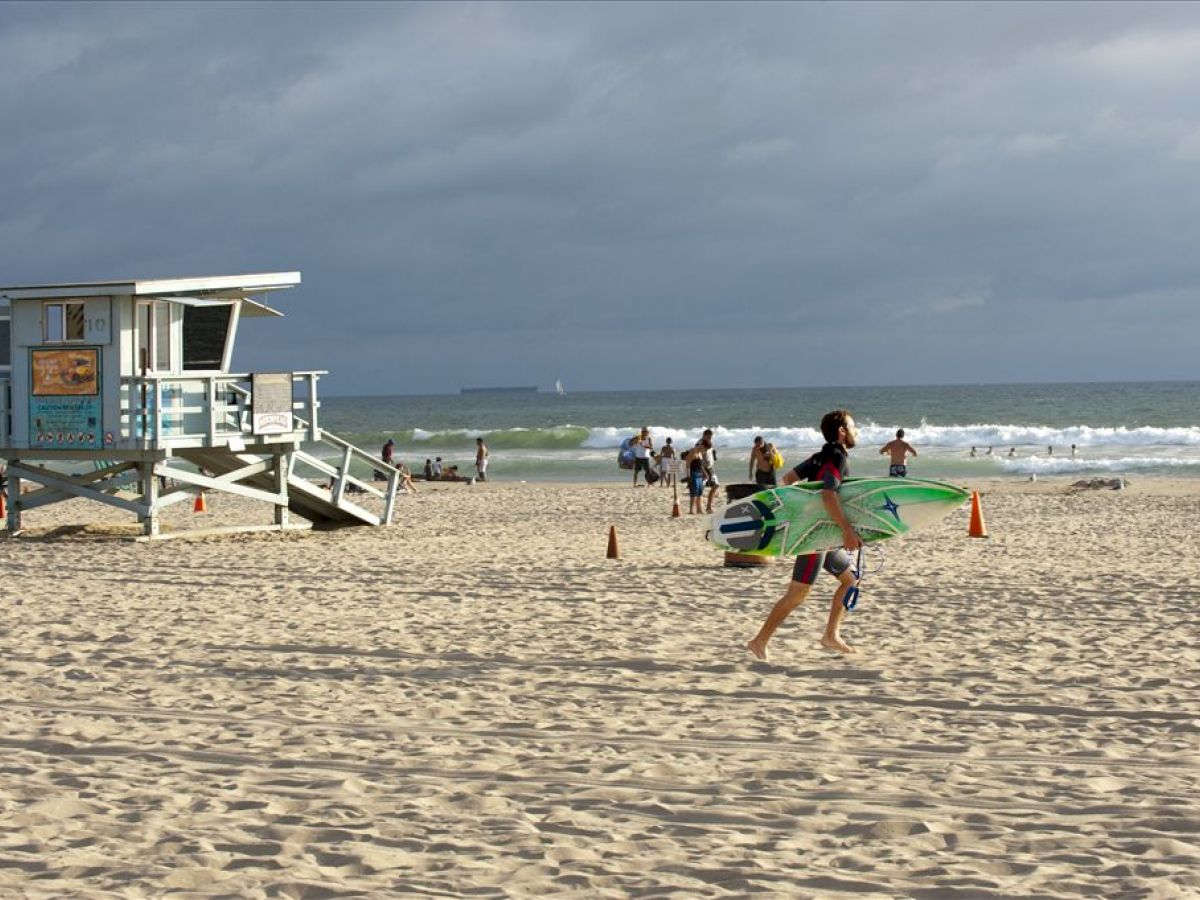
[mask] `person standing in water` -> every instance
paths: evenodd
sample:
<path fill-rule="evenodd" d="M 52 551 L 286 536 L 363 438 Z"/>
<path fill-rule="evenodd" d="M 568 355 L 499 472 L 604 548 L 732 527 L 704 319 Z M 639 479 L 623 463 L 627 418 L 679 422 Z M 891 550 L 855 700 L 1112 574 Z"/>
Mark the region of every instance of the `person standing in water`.
<path fill-rule="evenodd" d="M 907 456 L 917 457 L 918 453 L 909 443 L 904 440 L 905 430 L 901 428 L 897 430 L 895 439 L 891 441 L 880 449 L 880 454 L 886 454 L 890 456 L 889 477 L 907 477 Z"/>
<path fill-rule="evenodd" d="M 755 473 L 760 461 L 760 454 L 764 444 L 764 439 L 760 434 L 753 439 L 749 460 L 748 473 L 748 479 L 754 480 Z"/>
<path fill-rule="evenodd" d="M 821 450 L 786 473 L 782 479 L 785 486 L 803 480 L 822 483 L 821 498 L 828 516 L 842 531 L 843 546 L 833 550 L 803 555 L 796 558 L 791 579 L 784 595 L 773 607 L 756 636 L 747 643 L 747 648 L 757 659 L 766 660 L 768 641 L 790 613 L 806 599 L 819 572 L 823 569 L 838 579 L 839 585 L 833 596 L 824 632 L 820 641 L 822 647 L 844 654 L 856 652 L 840 636 L 840 625 L 845 613 L 842 600 L 856 583 L 850 553 L 862 547 L 861 540 L 846 518 L 838 493 L 843 480 L 848 476 L 848 451 L 857 444 L 857 425 L 847 409 L 828 412 L 821 420 L 821 432 L 826 441 Z"/>
<path fill-rule="evenodd" d="M 489 454 L 488 449 L 481 436 L 476 439 L 477 446 L 475 463 L 477 472 L 477 481 L 484 482 L 488 481 L 486 475 L 488 466 Z"/>

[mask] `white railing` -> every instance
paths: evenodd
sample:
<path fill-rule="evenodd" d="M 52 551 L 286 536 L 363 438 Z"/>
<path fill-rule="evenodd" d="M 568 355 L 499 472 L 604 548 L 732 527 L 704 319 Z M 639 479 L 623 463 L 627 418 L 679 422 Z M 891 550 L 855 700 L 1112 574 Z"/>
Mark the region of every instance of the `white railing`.
<path fill-rule="evenodd" d="M 116 437 L 117 446 L 147 448 L 162 447 L 227 446 L 232 439 L 254 440 L 252 425 L 253 402 L 251 375 L 224 373 L 215 375 L 148 375 L 121 378 L 119 433 Z M 321 436 L 318 420 L 317 382 L 324 371 L 293 372 L 292 430 L 282 435 L 269 435 L 270 440 L 292 439 L 319 441 Z"/>
<path fill-rule="evenodd" d="M 11 379 L 0 374 L 0 447 L 7 447 L 11 432 Z"/>

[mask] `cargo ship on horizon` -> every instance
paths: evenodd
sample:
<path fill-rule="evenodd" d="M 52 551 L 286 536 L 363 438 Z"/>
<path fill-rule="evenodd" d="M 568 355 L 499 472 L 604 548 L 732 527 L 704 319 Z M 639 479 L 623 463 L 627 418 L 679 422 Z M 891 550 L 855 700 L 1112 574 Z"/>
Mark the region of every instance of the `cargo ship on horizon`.
<path fill-rule="evenodd" d="M 494 387 L 464 387 L 460 388 L 460 394 L 502 393 L 537 393 L 539 389 L 535 386 L 498 386 Z"/>

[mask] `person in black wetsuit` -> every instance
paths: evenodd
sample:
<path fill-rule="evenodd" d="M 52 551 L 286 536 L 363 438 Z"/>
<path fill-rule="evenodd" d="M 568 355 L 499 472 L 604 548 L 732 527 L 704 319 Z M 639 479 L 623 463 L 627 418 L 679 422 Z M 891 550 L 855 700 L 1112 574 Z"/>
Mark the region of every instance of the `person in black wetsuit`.
<path fill-rule="evenodd" d="M 843 546 L 834 550 L 798 556 L 795 562 L 791 580 L 783 597 L 775 604 L 756 636 L 748 642 L 747 649 L 758 659 L 765 660 L 768 641 L 789 614 L 804 601 L 822 568 L 838 579 L 839 585 L 833 597 L 825 629 L 820 642 L 824 648 L 845 654 L 856 652 L 840 636 L 840 625 L 845 612 L 842 602 L 847 592 L 856 584 L 850 553 L 859 549 L 863 543 L 847 520 L 837 493 L 848 474 L 848 451 L 856 445 L 857 427 L 851 414 L 844 409 L 826 413 L 821 422 L 821 430 L 826 442 L 821 450 L 786 473 L 782 479 L 785 486 L 802 480 L 823 483 L 822 501 L 829 516 L 842 530 Z"/>

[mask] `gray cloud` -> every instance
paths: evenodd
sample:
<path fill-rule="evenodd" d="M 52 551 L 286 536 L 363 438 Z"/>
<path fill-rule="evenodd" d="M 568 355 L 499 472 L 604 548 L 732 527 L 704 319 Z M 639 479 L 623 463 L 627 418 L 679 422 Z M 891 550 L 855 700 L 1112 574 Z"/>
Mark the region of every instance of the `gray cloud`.
<path fill-rule="evenodd" d="M 330 387 L 346 392 L 455 390 L 460 384 L 564 381 L 581 388 L 1196 377 L 1186 336 L 1196 333 L 1196 197 L 1200 132 L 1193 96 L 1200 79 L 1200 12 L 1190 4 L 530 4 L 44 4 L 0 6 L 0 184 L 0 282 L 301 269 L 306 284 L 280 300 L 289 318 L 255 325 L 238 351 L 239 366 L 331 369 Z"/>

